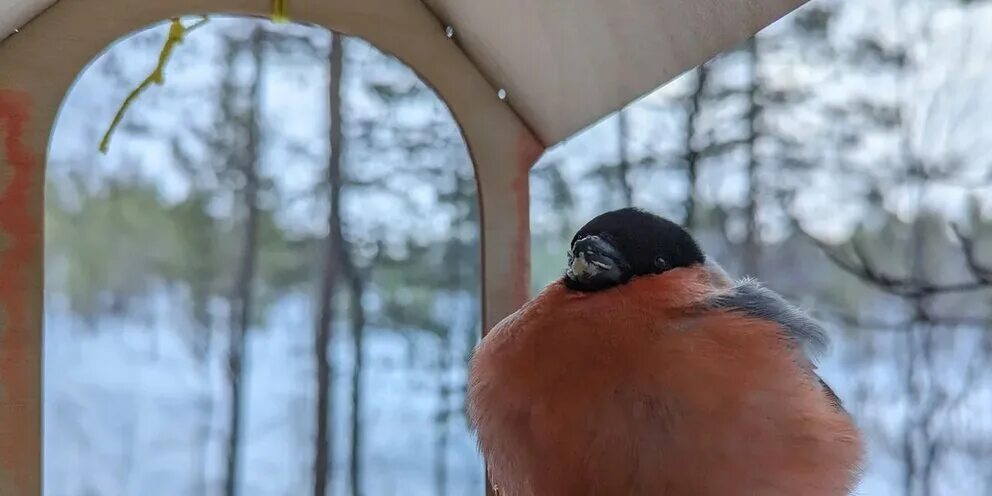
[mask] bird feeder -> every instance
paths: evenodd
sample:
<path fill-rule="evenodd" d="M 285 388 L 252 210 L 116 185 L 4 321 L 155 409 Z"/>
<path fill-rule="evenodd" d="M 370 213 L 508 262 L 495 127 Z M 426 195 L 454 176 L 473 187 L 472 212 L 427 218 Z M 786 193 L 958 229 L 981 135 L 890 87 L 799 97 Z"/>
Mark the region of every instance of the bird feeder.
<path fill-rule="evenodd" d="M 529 294 L 529 170 L 545 150 L 674 77 L 742 41 L 801 4 L 803 0 L 409 0 L 276 0 L 294 20 L 316 24 L 343 34 L 360 37 L 409 65 L 447 104 L 460 127 L 474 165 L 481 205 L 483 318 L 486 329 L 519 307 Z M 115 40 L 158 21 L 196 14 L 271 15 L 271 0 L 0 0 L 0 496 L 41 496 L 42 436 L 43 199 L 47 145 L 61 103 L 80 70 Z"/>

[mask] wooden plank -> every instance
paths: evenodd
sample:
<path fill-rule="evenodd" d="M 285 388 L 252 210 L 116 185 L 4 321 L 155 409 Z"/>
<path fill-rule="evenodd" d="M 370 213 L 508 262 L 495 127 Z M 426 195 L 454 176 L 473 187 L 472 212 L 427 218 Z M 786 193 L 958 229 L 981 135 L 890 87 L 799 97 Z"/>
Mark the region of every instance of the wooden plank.
<path fill-rule="evenodd" d="M 453 25 L 456 39 L 492 85 L 506 89 L 510 104 L 545 145 L 557 143 L 620 107 L 748 37 L 807 0 L 424 0 L 445 23 Z M 54 0 L 0 0 L 0 40 L 51 4 Z M 338 0 L 333 7 L 357 16 L 375 9 L 362 0 Z M 234 1 L 200 6 L 208 11 L 222 11 L 221 5 L 238 4 L 239 12 L 258 12 L 263 2 Z M 164 10 L 148 0 L 138 10 L 133 2 L 129 10 L 158 14 Z M 420 10 L 409 1 L 396 3 L 401 12 Z M 387 14 L 384 18 L 404 25 L 406 21 Z M 110 24 L 120 17 L 112 12 Z"/>
<path fill-rule="evenodd" d="M 27 91 L 0 89 L 0 495 L 41 494 L 41 358 L 42 254 L 42 191 L 40 178 L 42 166 L 37 153 L 26 143 L 26 135 L 40 130 L 31 124 L 30 97 Z"/>
<path fill-rule="evenodd" d="M 48 139 L 59 105 L 79 71 L 96 55 L 121 36 L 170 17 L 205 12 L 266 14 L 268 1 L 226 0 L 175 0 L 167 2 L 145 2 L 137 9 L 134 0 L 74 0 L 59 2 L 0 45 L 0 94 L 14 95 L 18 143 L 0 157 L 0 178 L 17 178 L 0 196 L 0 211 L 9 212 L 1 227 L 18 251 L 0 250 L 0 267 L 17 267 L 18 278 L 0 296 L 0 306 L 9 314 L 13 308 L 16 320 L 0 321 L 0 335 L 8 338 L 0 383 L 5 395 L 0 398 L 0 430 L 0 436 L 8 441 L 0 443 L 0 493 L 4 496 L 40 496 L 41 396 L 42 207 L 43 167 Z M 482 241 L 483 317 L 487 328 L 518 308 L 529 295 L 528 170 L 544 149 L 456 44 L 445 36 L 442 24 L 419 2 L 408 0 L 294 0 L 290 13 L 294 18 L 364 38 L 407 63 L 444 99 L 461 127 L 476 168 L 482 212 Z M 93 118 L 109 122 L 110 114 Z"/>
<path fill-rule="evenodd" d="M 506 89 L 509 102 L 547 146 L 555 144 L 637 98 L 749 37 L 786 13 L 803 4 L 805 0 L 425 0 L 442 20 L 453 26 L 456 37 L 472 59 L 495 85 Z"/>
<path fill-rule="evenodd" d="M 57 0 L 0 0 L 0 42 L 15 31 L 56 1 Z"/>

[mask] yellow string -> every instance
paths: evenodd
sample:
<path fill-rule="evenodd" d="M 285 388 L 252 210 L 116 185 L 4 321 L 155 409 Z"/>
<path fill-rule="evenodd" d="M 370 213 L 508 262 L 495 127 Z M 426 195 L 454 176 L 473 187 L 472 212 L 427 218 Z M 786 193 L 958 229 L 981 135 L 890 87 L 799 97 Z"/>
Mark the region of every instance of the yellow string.
<path fill-rule="evenodd" d="M 288 22 L 289 18 L 287 10 L 287 6 L 288 0 L 272 0 L 272 11 L 271 18 L 274 22 L 281 23 Z"/>
<path fill-rule="evenodd" d="M 201 20 L 188 27 L 184 26 L 178 17 L 171 19 L 168 35 L 159 53 L 157 64 L 151 73 L 133 90 L 127 96 L 117 111 L 109 127 L 100 142 L 99 149 L 101 153 L 106 154 L 109 148 L 110 139 L 132 103 L 149 87 L 153 84 L 160 85 L 164 84 L 164 69 L 169 60 L 176 45 L 182 42 L 188 33 L 204 24 L 209 20 L 203 15 Z"/>

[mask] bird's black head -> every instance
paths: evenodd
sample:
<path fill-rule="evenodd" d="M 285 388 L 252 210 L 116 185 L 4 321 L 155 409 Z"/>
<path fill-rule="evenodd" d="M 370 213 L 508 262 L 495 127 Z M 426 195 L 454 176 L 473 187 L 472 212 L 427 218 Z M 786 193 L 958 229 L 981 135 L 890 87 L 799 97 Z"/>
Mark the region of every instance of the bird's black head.
<path fill-rule="evenodd" d="M 661 273 L 675 268 L 704 263 L 705 256 L 689 233 L 680 226 L 666 219 L 639 209 L 624 208 L 599 215 L 584 226 L 573 237 L 568 255 L 568 268 L 564 277 L 564 284 L 570 289 L 587 292 L 602 290 L 625 283 L 634 277 Z"/>

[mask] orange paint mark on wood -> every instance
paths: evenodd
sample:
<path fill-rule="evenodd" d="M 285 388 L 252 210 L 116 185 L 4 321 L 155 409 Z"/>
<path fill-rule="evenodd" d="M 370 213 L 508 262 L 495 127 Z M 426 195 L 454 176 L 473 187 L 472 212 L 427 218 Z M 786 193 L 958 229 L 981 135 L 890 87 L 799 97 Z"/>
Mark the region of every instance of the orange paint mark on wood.
<path fill-rule="evenodd" d="M 0 492 L 14 496 L 40 494 L 41 450 L 41 383 L 40 320 L 41 288 L 40 266 L 42 226 L 40 196 L 32 193 L 41 186 L 34 183 L 42 176 L 39 161 L 24 142 L 29 118 L 29 95 L 22 91 L 0 90 L 0 166 Z"/>
<path fill-rule="evenodd" d="M 530 298 L 530 239 L 529 208 L 530 193 L 529 186 L 529 172 L 545 150 L 544 146 L 529 132 L 525 130 L 519 134 L 517 141 L 517 164 L 513 186 L 517 211 L 517 228 L 516 245 L 514 249 L 515 265 L 518 269 L 514 275 L 513 296 L 520 305 Z"/>

